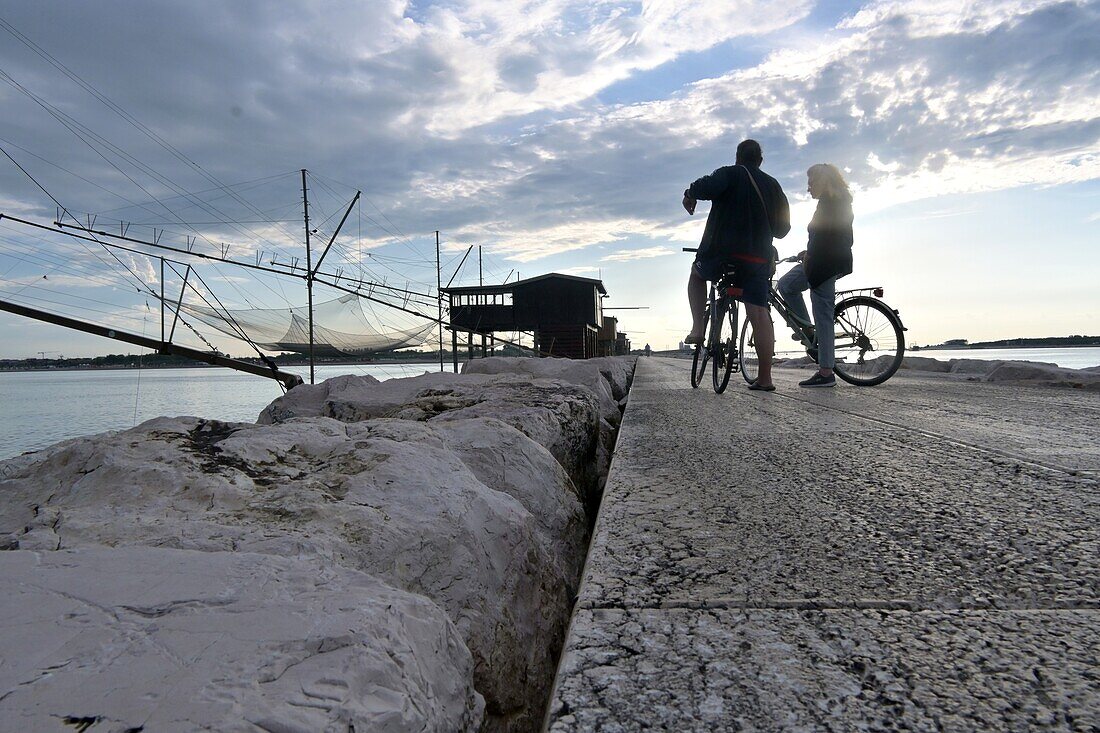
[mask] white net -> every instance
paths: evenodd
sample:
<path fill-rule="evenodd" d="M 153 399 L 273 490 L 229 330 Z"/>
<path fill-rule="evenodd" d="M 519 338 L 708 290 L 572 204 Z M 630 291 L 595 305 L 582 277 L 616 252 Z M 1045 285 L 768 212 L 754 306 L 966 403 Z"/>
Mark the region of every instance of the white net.
<path fill-rule="evenodd" d="M 423 344 L 435 326 L 434 322 L 405 329 L 382 330 L 370 325 L 356 296 L 351 294 L 314 305 L 314 354 L 356 356 Z M 276 309 L 248 309 L 228 311 L 231 321 L 222 311 L 202 306 L 184 303 L 181 309 L 214 328 L 232 337 L 241 338 L 234 325 L 238 326 L 256 345 L 266 350 L 306 353 L 309 349 L 309 322 L 307 306 Z"/>

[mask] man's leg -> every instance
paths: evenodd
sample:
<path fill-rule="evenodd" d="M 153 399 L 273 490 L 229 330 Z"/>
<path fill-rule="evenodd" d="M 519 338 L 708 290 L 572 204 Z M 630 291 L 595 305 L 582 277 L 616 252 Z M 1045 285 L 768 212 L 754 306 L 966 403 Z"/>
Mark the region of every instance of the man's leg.
<path fill-rule="evenodd" d="M 692 319 L 692 326 L 690 335 L 685 341 L 689 343 L 701 343 L 703 339 L 703 323 L 705 315 L 707 295 L 707 281 L 700 276 L 693 264 L 689 277 L 687 292 Z"/>
<path fill-rule="evenodd" d="M 771 372 L 774 347 L 774 331 L 769 309 L 770 308 L 746 303 L 745 308 L 747 316 L 753 328 L 755 347 L 759 361 L 759 372 L 755 383 L 763 388 L 773 385 Z"/>

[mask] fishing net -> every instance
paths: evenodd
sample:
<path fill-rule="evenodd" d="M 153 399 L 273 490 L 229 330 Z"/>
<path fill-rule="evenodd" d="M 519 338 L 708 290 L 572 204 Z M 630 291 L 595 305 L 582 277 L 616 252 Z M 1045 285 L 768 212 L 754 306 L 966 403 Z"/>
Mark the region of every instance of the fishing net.
<path fill-rule="evenodd" d="M 356 356 L 423 344 L 436 325 L 429 323 L 404 329 L 380 330 L 369 323 L 357 296 L 351 294 L 314 305 L 314 351 L 315 355 Z M 224 311 L 197 305 L 183 303 L 180 309 L 230 337 L 242 338 L 235 325 L 255 344 L 265 350 L 307 353 L 309 349 L 309 319 L 307 306 L 275 309 L 244 309 Z"/>

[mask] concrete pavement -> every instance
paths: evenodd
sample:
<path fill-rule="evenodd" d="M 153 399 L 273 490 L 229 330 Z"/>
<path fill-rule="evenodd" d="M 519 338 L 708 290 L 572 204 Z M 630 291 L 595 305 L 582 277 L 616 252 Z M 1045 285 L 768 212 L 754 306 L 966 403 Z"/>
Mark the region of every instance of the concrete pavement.
<path fill-rule="evenodd" d="M 737 374 L 724 396 L 688 385 L 690 362 L 643 357 L 637 369 L 548 718 L 551 731 L 594 730 L 1036 730 L 1096 731 L 1100 723 L 1100 393 L 991 384 L 903 374 L 876 388 L 799 389 L 796 382 L 809 372 L 776 369 L 777 393 L 748 393 Z"/>

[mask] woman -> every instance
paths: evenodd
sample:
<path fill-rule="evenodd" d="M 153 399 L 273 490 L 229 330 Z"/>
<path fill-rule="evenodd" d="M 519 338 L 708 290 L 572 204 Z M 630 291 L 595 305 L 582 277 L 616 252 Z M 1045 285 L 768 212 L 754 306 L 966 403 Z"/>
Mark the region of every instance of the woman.
<path fill-rule="evenodd" d="M 799 383 L 803 387 L 835 387 L 834 364 L 834 305 L 836 279 L 852 272 L 853 217 L 851 193 L 839 170 L 831 164 L 815 164 L 808 169 L 808 191 L 818 204 L 808 228 L 808 246 L 799 257 L 803 260 L 779 280 L 778 289 L 793 313 L 804 320 L 810 321 L 801 291 L 810 290 L 817 345 L 819 371 L 815 375 Z"/>

